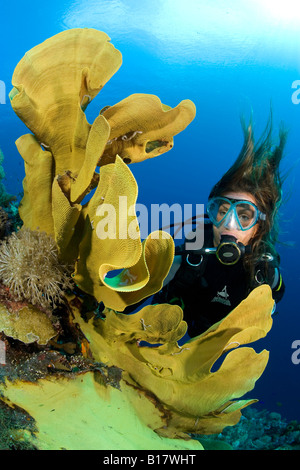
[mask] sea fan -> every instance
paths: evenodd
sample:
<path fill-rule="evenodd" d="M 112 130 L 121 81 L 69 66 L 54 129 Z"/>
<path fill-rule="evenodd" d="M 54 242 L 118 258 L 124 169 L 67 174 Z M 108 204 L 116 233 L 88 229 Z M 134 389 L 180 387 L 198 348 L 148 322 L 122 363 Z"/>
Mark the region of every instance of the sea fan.
<path fill-rule="evenodd" d="M 32 231 L 28 229 L 23 229 L 17 232 L 14 232 L 0 244 L 0 281 L 9 288 L 9 291 L 14 300 L 26 300 L 32 304 L 44 307 L 56 307 L 62 300 L 64 291 L 72 286 L 69 269 L 59 261 L 57 247 L 53 238 L 44 232 Z"/>

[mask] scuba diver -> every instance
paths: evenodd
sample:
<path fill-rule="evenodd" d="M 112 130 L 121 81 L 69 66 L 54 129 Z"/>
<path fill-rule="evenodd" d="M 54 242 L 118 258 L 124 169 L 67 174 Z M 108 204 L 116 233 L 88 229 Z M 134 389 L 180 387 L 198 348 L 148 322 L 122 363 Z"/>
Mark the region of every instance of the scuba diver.
<path fill-rule="evenodd" d="M 285 288 L 279 268 L 280 258 L 275 248 L 278 232 L 278 210 L 282 201 L 282 181 L 279 170 L 279 166 L 286 140 L 286 133 L 283 129 L 279 133 L 279 143 L 274 149 L 271 139 L 271 126 L 270 121 L 260 141 L 255 145 L 253 136 L 252 125 L 244 126 L 244 144 L 236 161 L 212 189 L 209 196 L 207 207 L 207 216 L 204 226 L 204 244 L 201 250 L 187 250 L 184 244 L 176 248 L 174 261 L 161 291 L 155 294 L 151 304 L 164 303 L 177 304 L 183 308 L 184 318 L 188 325 L 188 333 L 190 337 L 197 336 L 222 319 L 240 303 L 256 287 L 262 284 L 269 284 L 272 290 L 274 302 L 274 309 L 283 296 Z"/>

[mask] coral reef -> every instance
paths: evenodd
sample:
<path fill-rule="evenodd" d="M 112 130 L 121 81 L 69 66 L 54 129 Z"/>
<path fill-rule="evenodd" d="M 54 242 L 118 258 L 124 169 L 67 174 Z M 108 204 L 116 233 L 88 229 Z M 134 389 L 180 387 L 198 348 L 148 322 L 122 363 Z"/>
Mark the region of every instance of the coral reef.
<path fill-rule="evenodd" d="M 22 225 L 18 210 L 19 202 L 17 201 L 17 197 L 7 193 L 4 183 L 2 182 L 5 178 L 5 173 L 2 165 L 4 158 L 3 153 L 0 148 L 0 240 L 15 230 Z"/>
<path fill-rule="evenodd" d="M 63 294 L 72 284 L 70 274 L 67 270 L 67 266 L 63 265 L 58 258 L 58 251 L 55 241 L 45 233 L 41 232 L 25 229 L 18 232 L 14 232 L 6 239 L 0 243 L 0 280 L 3 285 L 9 288 L 10 295 L 17 301 L 22 300 L 26 300 L 31 304 L 40 306 L 46 308 L 55 308 L 58 303 L 62 301 Z"/>
<path fill-rule="evenodd" d="M 265 409 L 259 410 L 253 406 L 242 410 L 242 416 L 237 426 L 225 428 L 221 434 L 209 436 L 215 442 L 225 442 L 232 446 L 233 450 L 300 450 L 300 423 L 296 421 L 289 421 L 276 412 L 271 412 Z M 194 435 L 193 437 L 199 439 L 202 444 L 206 447 L 206 436 Z"/>
<path fill-rule="evenodd" d="M 239 422 L 242 409 L 255 401 L 239 399 L 252 389 L 268 363 L 268 351 L 257 353 L 247 345 L 265 336 L 271 327 L 272 296 L 269 286 L 260 286 L 224 319 L 199 336 L 180 346 L 178 342 L 187 331 L 181 307 L 168 305 L 148 306 L 131 315 L 122 314 L 126 306 L 137 303 L 160 289 L 173 261 L 174 243 L 170 236 L 160 231 L 152 233 L 142 243 L 135 211 L 137 184 L 127 164 L 162 154 L 172 148 L 174 135 L 183 130 L 195 117 L 195 105 L 186 99 L 172 109 L 152 95 L 136 94 L 102 110 L 91 125 L 87 121 L 83 111 L 121 64 L 121 54 L 110 43 L 107 34 L 91 29 L 75 29 L 63 32 L 28 51 L 16 67 L 10 99 L 16 113 L 33 133 L 22 136 L 15 143 L 25 163 L 24 196 L 19 210 L 23 225 L 19 232 L 11 235 L 0 247 L 0 280 L 9 287 L 0 286 L 0 327 L 6 350 L 6 363 L 0 370 L 2 403 L 12 408 L 19 407 L 34 418 L 35 430 L 20 432 L 20 441 L 40 449 L 129 449 L 199 450 L 203 448 L 197 439 L 191 439 L 191 433 L 213 434 Z M 73 278 L 76 285 L 72 292 L 66 292 L 70 282 L 65 276 L 65 263 L 73 265 Z M 114 230 L 105 237 L 106 225 L 113 223 Z M 100 301 L 105 305 L 102 312 L 98 306 Z M 141 339 L 149 344 L 141 347 Z"/>
<path fill-rule="evenodd" d="M 36 429 L 33 418 L 23 410 L 15 406 L 10 406 L 1 401 L 0 402 L 0 450 L 36 450 L 36 448 L 31 441 L 33 434 Z"/>
<path fill-rule="evenodd" d="M 45 313 L 34 307 L 29 305 L 24 305 L 20 306 L 19 310 L 10 311 L 5 304 L 0 304 L 0 331 L 4 333 L 8 337 L 16 339 L 26 344 L 36 342 L 39 344 L 47 344 L 58 332 L 54 327 L 55 320 L 48 317 Z"/>
<path fill-rule="evenodd" d="M 16 200 L 16 197 L 7 193 L 4 185 L 2 181 L 5 177 L 5 173 L 2 165 L 4 158 L 3 152 L 2 152 L 0 148 L 0 207 L 9 210 L 9 206 Z"/>
<path fill-rule="evenodd" d="M 3 239 L 8 233 L 10 229 L 10 223 L 7 212 L 3 209 L 0 206 L 0 239 Z"/>

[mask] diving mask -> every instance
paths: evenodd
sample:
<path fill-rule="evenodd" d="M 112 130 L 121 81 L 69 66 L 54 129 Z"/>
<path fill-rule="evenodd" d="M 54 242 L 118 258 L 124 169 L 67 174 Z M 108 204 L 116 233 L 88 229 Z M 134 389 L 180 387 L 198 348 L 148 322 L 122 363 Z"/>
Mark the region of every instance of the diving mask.
<path fill-rule="evenodd" d="M 214 197 L 208 201 L 207 208 L 207 212 L 212 223 L 217 227 L 221 225 L 229 229 L 246 231 L 253 227 L 259 220 L 266 220 L 266 215 L 259 210 L 254 203 L 246 200 L 240 200 L 224 197 Z"/>

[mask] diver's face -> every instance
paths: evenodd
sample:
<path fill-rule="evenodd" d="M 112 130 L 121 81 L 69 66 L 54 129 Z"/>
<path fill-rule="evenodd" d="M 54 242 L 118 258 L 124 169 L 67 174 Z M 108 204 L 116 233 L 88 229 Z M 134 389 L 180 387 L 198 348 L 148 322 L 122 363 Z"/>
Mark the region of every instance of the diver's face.
<path fill-rule="evenodd" d="M 219 245 L 220 241 L 222 235 L 230 235 L 236 238 L 238 242 L 240 242 L 245 245 L 249 244 L 250 240 L 254 237 L 256 233 L 258 228 L 258 223 L 249 229 L 244 231 L 230 226 L 221 224 L 218 228 L 214 224 L 213 227 L 214 247 L 215 246 Z M 228 198 L 241 200 L 245 200 L 251 202 L 256 205 L 258 205 L 254 197 L 251 193 L 243 192 L 227 192 L 221 195 Z"/>

